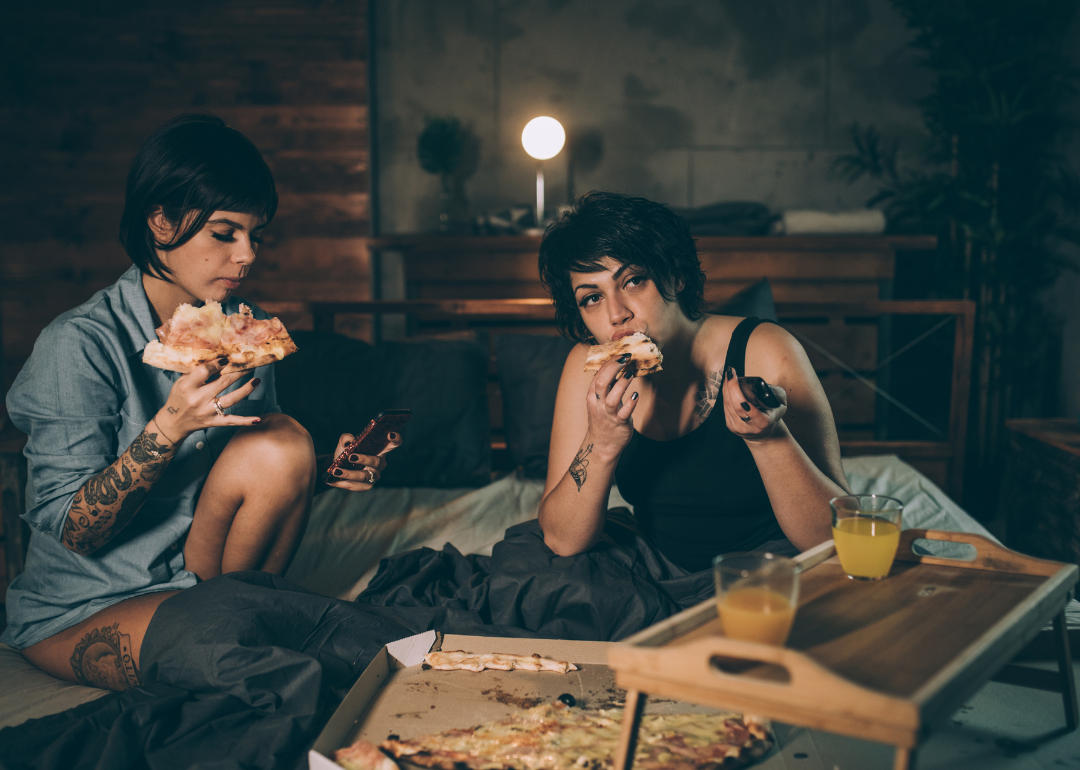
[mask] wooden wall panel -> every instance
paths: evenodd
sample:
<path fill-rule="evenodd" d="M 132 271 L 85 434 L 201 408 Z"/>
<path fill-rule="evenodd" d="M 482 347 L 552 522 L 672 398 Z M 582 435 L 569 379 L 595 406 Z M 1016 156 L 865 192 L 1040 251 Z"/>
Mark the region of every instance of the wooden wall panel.
<path fill-rule="evenodd" d="M 116 241 L 126 173 L 138 146 L 164 121 L 183 112 L 206 111 L 219 115 L 258 145 L 275 175 L 282 201 L 250 280 L 238 293 L 257 301 L 308 300 L 360 301 L 371 297 L 370 261 L 365 239 L 369 232 L 367 5 L 363 0 L 223 0 L 213 3 L 83 3 L 76 0 L 12 1 L 0 4 L 0 260 L 0 343 L 3 347 L 5 391 L 44 325 L 112 281 L 131 264 Z M 368 335 L 367 322 L 343 322 L 343 332 Z"/>

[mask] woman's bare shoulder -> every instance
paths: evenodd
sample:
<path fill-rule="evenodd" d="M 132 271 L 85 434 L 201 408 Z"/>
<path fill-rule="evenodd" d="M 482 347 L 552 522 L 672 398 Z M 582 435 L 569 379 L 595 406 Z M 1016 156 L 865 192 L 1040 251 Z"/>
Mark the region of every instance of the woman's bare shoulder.
<path fill-rule="evenodd" d="M 807 368 L 809 364 L 805 351 L 799 341 L 787 330 L 775 323 L 764 323 L 754 329 L 747 342 L 746 359 L 746 370 L 748 374 L 753 374 L 777 381 L 783 376 L 796 372 L 801 375 L 812 374 L 813 370 Z"/>
<path fill-rule="evenodd" d="M 739 317 L 710 314 L 706 316 L 695 340 L 694 349 L 694 357 L 698 362 L 699 368 L 703 371 L 715 371 L 721 369 L 726 358 L 728 346 L 734 329 L 743 319 Z"/>

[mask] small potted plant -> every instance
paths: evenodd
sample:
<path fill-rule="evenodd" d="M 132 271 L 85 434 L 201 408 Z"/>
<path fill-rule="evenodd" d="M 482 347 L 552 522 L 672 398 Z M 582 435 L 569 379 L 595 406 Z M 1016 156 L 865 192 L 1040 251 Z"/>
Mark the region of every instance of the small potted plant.
<path fill-rule="evenodd" d="M 475 172 L 479 156 L 479 141 L 468 126 L 463 126 L 458 118 L 451 116 L 426 117 L 424 128 L 419 135 L 417 143 L 417 153 L 420 164 L 425 171 L 439 176 L 441 185 L 439 215 L 439 232 L 450 232 L 456 210 L 467 206 L 464 194 L 464 181 Z"/>

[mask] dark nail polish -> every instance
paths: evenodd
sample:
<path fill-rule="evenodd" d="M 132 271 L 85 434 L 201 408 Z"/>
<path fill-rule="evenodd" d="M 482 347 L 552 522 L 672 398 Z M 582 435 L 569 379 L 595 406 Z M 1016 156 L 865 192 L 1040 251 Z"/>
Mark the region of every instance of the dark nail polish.
<path fill-rule="evenodd" d="M 627 363 L 631 359 L 632 355 L 628 353 L 619 357 L 618 363 L 623 364 Z"/>
<path fill-rule="evenodd" d="M 252 380 L 252 385 L 253 387 L 257 387 L 261 382 L 261 378 L 256 378 Z"/>
<path fill-rule="evenodd" d="M 727 380 L 731 380 L 733 378 L 734 374 L 734 370 L 732 367 L 728 367 L 726 371 L 726 378 Z"/>
<path fill-rule="evenodd" d="M 229 361 L 228 357 L 222 357 L 218 359 L 218 363 L 222 365 L 226 365 Z"/>
<path fill-rule="evenodd" d="M 338 477 L 343 476 L 343 471 L 340 469 L 335 469 L 333 473 L 335 474 L 333 475 Z"/>
<path fill-rule="evenodd" d="M 392 433 L 388 433 L 388 438 L 392 441 L 396 441 L 398 438 L 398 434 L 391 432 Z"/>
<path fill-rule="evenodd" d="M 631 396 L 631 400 L 633 401 L 638 399 L 639 394 L 638 392 L 634 392 Z"/>
<path fill-rule="evenodd" d="M 749 412 L 750 411 L 750 407 L 749 403 L 745 402 L 741 402 L 741 406 L 744 410 L 745 411 Z"/>
<path fill-rule="evenodd" d="M 349 461 L 354 464 L 359 462 L 359 458 L 360 459 L 358 455 L 352 455 L 349 457 Z"/>

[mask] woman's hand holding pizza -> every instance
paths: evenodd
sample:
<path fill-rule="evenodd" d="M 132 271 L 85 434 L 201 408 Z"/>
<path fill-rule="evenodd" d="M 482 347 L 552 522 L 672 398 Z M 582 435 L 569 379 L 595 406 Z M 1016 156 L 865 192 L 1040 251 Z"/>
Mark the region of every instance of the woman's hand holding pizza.
<path fill-rule="evenodd" d="M 785 390 L 777 385 L 767 385 L 775 395 L 780 404 L 771 408 L 762 403 L 761 399 L 750 393 L 744 393 L 739 380 L 731 366 L 725 370 L 722 392 L 726 424 L 731 432 L 747 441 L 756 441 L 766 439 L 777 433 L 777 427 L 787 410 L 787 395 Z"/>
<path fill-rule="evenodd" d="M 371 489 L 381 476 L 381 472 L 386 466 L 385 455 L 402 444 L 401 434 L 391 432 L 388 436 L 390 440 L 386 447 L 377 455 L 352 454 L 345 458 L 347 461 L 334 470 L 334 476 L 326 477 L 326 483 L 330 486 L 351 491 L 366 491 Z M 333 457 L 337 457 L 344 451 L 345 447 L 354 441 L 356 437 L 348 432 L 341 435 L 334 451 Z"/>
<path fill-rule="evenodd" d="M 594 376 L 586 397 L 589 424 L 585 441 L 593 445 L 593 451 L 606 458 L 613 459 L 619 455 L 631 439 L 633 431 L 632 415 L 637 405 L 637 393 L 625 397 L 634 376 L 623 367 L 630 359 L 630 353 L 621 357 L 612 359 L 605 363 Z"/>
<path fill-rule="evenodd" d="M 227 413 L 228 408 L 248 397 L 260 383 L 259 378 L 254 378 L 243 386 L 225 395 L 219 395 L 240 379 L 247 372 L 231 372 L 208 382 L 209 378 L 219 373 L 229 360 L 222 358 L 201 365 L 176 380 L 171 389 L 165 405 L 152 420 L 165 439 L 175 444 L 182 442 L 187 436 L 196 431 L 212 427 L 239 426 L 249 426 L 261 422 L 259 417 L 233 415 Z"/>

